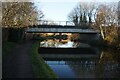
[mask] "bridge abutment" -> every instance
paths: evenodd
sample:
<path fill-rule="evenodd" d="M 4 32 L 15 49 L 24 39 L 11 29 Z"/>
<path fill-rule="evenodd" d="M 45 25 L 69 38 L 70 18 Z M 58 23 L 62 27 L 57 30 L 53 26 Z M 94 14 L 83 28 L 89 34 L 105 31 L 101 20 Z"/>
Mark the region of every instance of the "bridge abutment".
<path fill-rule="evenodd" d="M 93 34 L 89 34 L 91 33 L 87 34 L 79 34 L 79 40 L 84 41 L 90 41 L 99 40 L 100 36 L 99 33 Z"/>

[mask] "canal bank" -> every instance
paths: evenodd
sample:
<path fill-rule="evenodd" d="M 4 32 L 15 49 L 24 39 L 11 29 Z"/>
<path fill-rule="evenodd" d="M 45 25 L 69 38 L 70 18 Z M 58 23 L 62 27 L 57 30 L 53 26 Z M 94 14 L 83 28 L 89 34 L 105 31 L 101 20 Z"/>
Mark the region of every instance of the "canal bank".
<path fill-rule="evenodd" d="M 30 55 L 29 53 L 30 56 L 32 67 L 35 78 L 57 78 L 56 74 L 52 71 L 52 70 L 44 61 L 38 52 L 39 45 L 39 41 L 35 41 L 34 43 L 33 41 L 33 44 L 30 50 L 29 51 Z"/>

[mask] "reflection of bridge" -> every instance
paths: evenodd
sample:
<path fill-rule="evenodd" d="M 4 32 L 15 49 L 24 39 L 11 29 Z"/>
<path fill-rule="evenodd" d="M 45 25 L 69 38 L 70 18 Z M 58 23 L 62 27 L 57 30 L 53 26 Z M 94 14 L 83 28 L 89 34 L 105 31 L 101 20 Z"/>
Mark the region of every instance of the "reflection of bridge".
<path fill-rule="evenodd" d="M 42 48 L 40 47 L 38 51 L 42 57 L 43 58 L 49 60 L 57 60 L 55 59 L 60 60 L 71 60 L 69 59 L 75 60 L 73 59 L 78 60 L 86 58 L 85 59 L 91 58 L 92 59 L 97 59 L 95 58 L 99 59 L 100 56 L 98 50 L 94 48 Z"/>
<path fill-rule="evenodd" d="M 97 54 L 68 54 L 70 53 L 66 54 L 61 54 L 63 53 L 59 54 L 58 53 L 54 54 L 51 54 L 53 53 L 49 54 L 40 54 L 44 60 L 61 60 L 59 61 L 63 60 L 67 61 L 72 60 L 87 60 L 92 59 L 90 60 L 99 59 L 99 55 Z"/>

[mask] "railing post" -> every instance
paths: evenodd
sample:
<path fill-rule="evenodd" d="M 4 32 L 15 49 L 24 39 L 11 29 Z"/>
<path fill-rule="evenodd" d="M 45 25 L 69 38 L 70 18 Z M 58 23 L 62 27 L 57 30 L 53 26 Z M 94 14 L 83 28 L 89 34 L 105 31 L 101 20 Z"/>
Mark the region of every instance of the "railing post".
<path fill-rule="evenodd" d="M 66 25 L 67 27 L 67 22 L 69 21 L 66 21 Z"/>
<path fill-rule="evenodd" d="M 61 21 L 59 21 L 59 26 L 61 23 Z"/>
<path fill-rule="evenodd" d="M 59 33 L 60 39 L 59 37 L 59 42 L 61 42 L 62 38 L 62 33 Z"/>

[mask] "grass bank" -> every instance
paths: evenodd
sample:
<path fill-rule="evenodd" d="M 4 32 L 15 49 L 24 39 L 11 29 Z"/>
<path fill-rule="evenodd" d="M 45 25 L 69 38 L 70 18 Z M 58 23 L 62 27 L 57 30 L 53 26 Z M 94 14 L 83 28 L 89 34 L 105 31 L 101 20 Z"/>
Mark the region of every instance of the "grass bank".
<path fill-rule="evenodd" d="M 4 57 L 9 54 L 10 54 L 12 50 L 16 47 L 17 43 L 12 42 L 8 42 L 6 41 L 7 42 L 2 42 L 2 56 Z"/>
<path fill-rule="evenodd" d="M 40 55 L 39 53 L 38 55 L 38 51 L 39 43 L 37 40 L 36 42 L 34 42 L 29 52 L 30 54 L 30 56 L 32 64 L 33 71 L 35 78 L 57 78 L 56 74 L 52 71 L 50 67 L 45 63 L 43 59 Z"/>

